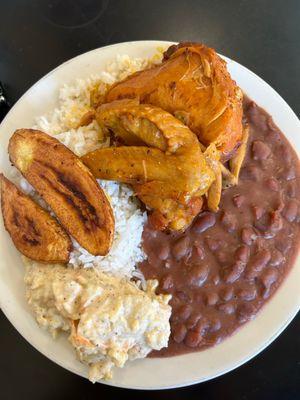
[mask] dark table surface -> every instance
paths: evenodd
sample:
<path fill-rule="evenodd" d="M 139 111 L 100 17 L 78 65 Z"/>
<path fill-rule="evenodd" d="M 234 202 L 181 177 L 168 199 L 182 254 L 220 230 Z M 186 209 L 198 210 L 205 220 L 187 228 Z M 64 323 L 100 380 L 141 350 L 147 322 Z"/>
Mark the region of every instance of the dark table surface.
<path fill-rule="evenodd" d="M 0 79 L 4 85 L 9 101 L 13 104 L 33 83 L 62 62 L 86 51 L 112 43 L 134 40 L 155 39 L 181 41 L 201 41 L 215 48 L 221 53 L 238 61 L 259 75 L 278 91 L 299 116 L 300 112 L 299 80 L 300 62 L 300 0 L 294 0 L 177 0 L 155 0 L 149 1 L 127 0 L 56 0 L 50 1 L 0 0 Z M 192 398 L 245 400 L 256 399 L 300 399 L 300 321 L 299 314 L 281 336 L 257 357 L 238 369 L 212 381 L 188 388 L 169 391 L 149 392 L 128 391 L 97 384 L 93 385 L 59 367 L 40 354 L 22 338 L 4 316 L 0 313 L 0 330 L 1 334 L 0 349 L 0 398 L 4 400 L 13 399 L 90 399 L 94 396 L 107 399 L 121 398 L 128 396 L 133 399 L 167 398 L 171 399 Z"/>

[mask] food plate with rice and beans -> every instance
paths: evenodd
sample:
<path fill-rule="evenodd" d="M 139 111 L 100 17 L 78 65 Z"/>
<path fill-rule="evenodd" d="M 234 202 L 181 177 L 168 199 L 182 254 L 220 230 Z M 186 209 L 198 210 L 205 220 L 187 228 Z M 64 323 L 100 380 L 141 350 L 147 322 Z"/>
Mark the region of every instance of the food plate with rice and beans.
<path fill-rule="evenodd" d="M 36 83 L 15 105 L 1 124 L 1 203 L 3 222 L 1 229 L 2 252 L 0 290 L 1 308 L 20 333 L 43 354 L 64 367 L 95 382 L 137 389 L 159 389 L 184 386 L 208 380 L 236 368 L 258 353 L 276 338 L 300 309 L 299 268 L 300 213 L 299 120 L 280 96 L 252 72 L 201 43 L 179 43 L 144 41 L 123 43 L 93 50 L 63 64 Z"/>

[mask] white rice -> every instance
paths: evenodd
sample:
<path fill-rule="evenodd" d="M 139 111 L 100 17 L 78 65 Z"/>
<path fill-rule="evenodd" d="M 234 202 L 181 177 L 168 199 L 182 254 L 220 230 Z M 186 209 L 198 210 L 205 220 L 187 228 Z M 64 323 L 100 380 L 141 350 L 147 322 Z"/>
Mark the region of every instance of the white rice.
<path fill-rule="evenodd" d="M 144 224 L 146 220 L 146 213 L 142 213 L 131 189 L 125 185 L 110 181 L 102 181 L 98 180 L 98 182 L 105 191 L 108 196 L 114 213 L 115 221 L 115 234 L 113 243 L 110 251 L 108 255 L 103 257 L 99 256 L 95 257 L 82 248 L 74 240 L 74 250 L 71 255 L 70 264 L 74 266 L 95 267 L 99 268 L 105 272 L 125 276 L 129 278 L 133 277 L 142 278 L 141 274 L 136 269 L 136 264 L 144 260 L 145 255 L 141 247 L 141 238 Z"/>
<path fill-rule="evenodd" d="M 159 52 L 151 61 L 137 58 L 133 59 L 126 55 L 117 56 L 115 61 L 111 62 L 98 76 L 91 76 L 86 79 L 78 79 L 70 84 L 64 84 L 59 92 L 58 105 L 50 114 L 37 117 L 33 128 L 41 130 L 55 137 L 79 156 L 100 147 L 109 147 L 109 140 L 100 140 L 101 132 L 96 120 L 87 126 L 76 128 L 83 114 L 89 109 L 90 89 L 99 81 L 110 84 L 125 77 L 130 74 L 144 68 L 149 64 L 160 60 Z M 127 185 L 115 182 L 98 180 L 99 185 L 104 189 L 111 203 L 115 219 L 115 237 L 110 251 L 107 256 L 93 256 L 84 249 L 73 239 L 74 248 L 70 258 L 70 265 L 74 267 L 95 268 L 114 275 L 143 280 L 143 276 L 137 268 L 137 264 L 146 258 L 141 246 L 142 233 L 144 224 L 146 220 L 146 213 L 141 211 L 139 202 L 135 197 L 133 192 Z M 47 206 L 25 179 L 14 169 L 12 179 L 27 193 L 35 197 L 42 206 Z"/>

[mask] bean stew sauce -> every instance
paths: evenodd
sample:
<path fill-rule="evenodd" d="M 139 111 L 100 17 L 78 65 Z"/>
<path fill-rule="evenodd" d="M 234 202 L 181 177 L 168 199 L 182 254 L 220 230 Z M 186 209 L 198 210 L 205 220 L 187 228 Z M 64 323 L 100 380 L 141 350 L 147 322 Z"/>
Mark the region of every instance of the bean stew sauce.
<path fill-rule="evenodd" d="M 252 319 L 279 286 L 295 260 L 299 246 L 300 232 L 299 200 L 300 196 L 300 171 L 298 158 L 291 146 L 266 112 L 246 98 L 244 102 L 244 115 L 249 124 L 250 132 L 247 153 L 242 169 L 238 185 L 223 191 L 220 209 L 216 214 L 206 211 L 200 214 L 191 226 L 182 234 L 170 234 L 153 230 L 148 223 L 143 232 L 143 245 L 148 258 L 139 266 L 146 279 L 159 279 L 159 292 L 172 294 L 171 336 L 168 347 L 158 352 L 153 352 L 151 356 L 170 356 L 203 349 L 218 343 L 231 334 L 244 323 Z"/>

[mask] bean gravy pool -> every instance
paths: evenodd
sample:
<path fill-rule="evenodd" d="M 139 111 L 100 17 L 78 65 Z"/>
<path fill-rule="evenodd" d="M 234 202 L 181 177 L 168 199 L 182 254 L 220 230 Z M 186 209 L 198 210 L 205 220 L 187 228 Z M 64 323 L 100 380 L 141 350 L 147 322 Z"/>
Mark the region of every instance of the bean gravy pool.
<path fill-rule="evenodd" d="M 140 267 L 146 279 L 156 278 L 160 281 L 159 292 L 172 294 L 171 336 L 168 347 L 158 352 L 152 352 L 152 356 L 170 356 L 203 349 L 221 341 L 254 316 L 276 290 L 293 264 L 299 247 L 300 231 L 299 201 L 300 195 L 300 171 L 298 158 L 293 149 L 267 113 L 246 97 L 244 104 L 244 116 L 248 121 L 250 129 L 250 139 L 238 186 L 223 191 L 219 212 L 215 214 L 208 212 L 201 213 L 191 226 L 184 234 L 168 234 L 153 230 L 148 224 L 145 228 L 143 235 L 143 245 L 148 258 Z"/>

